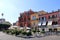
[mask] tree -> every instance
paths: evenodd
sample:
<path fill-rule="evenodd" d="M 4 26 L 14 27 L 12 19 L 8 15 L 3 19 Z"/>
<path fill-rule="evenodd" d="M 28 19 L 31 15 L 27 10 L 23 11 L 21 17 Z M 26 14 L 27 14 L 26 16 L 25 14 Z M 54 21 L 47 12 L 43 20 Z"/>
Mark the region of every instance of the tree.
<path fill-rule="evenodd" d="M 0 30 L 4 30 L 9 28 L 11 25 L 11 23 L 9 22 L 2 22 L 4 23 L 0 23 Z"/>

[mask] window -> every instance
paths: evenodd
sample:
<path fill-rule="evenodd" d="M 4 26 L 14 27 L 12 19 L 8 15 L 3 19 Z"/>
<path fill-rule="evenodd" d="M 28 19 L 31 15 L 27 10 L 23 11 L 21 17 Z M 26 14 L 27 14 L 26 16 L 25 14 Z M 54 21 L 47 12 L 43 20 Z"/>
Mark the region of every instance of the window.
<path fill-rule="evenodd" d="M 30 18 L 26 18 L 28 19 L 25 21 L 29 22 L 30 20 Z"/>
<path fill-rule="evenodd" d="M 57 17 L 57 15 L 54 16 Z"/>
<path fill-rule="evenodd" d="M 60 18 L 60 11 L 58 15 Z"/>
<path fill-rule="evenodd" d="M 35 27 L 35 23 L 34 21 L 34 25 Z"/>
<path fill-rule="evenodd" d="M 32 20 L 36 20 L 36 16 L 34 16 L 33 15 Z"/>
<path fill-rule="evenodd" d="M 40 21 L 40 18 L 39 19 Z"/>
<path fill-rule="evenodd" d="M 52 18 L 57 18 L 57 15 L 52 15 Z"/>
<path fill-rule="evenodd" d="M 49 32 L 52 32 L 52 28 L 49 28 Z"/>
<path fill-rule="evenodd" d="M 27 19 L 30 20 L 30 18 Z"/>
<path fill-rule="evenodd" d="M 50 19 L 50 16 L 47 17 Z"/>
<path fill-rule="evenodd" d="M 50 18 L 48 19 L 57 18 L 57 15 L 53 15 L 48 17 Z"/>
<path fill-rule="evenodd" d="M 57 28 L 54 28 L 54 32 L 57 32 Z"/>
<path fill-rule="evenodd" d="M 40 21 L 42 21 L 42 18 L 39 18 Z"/>
<path fill-rule="evenodd" d="M 22 15 L 19 17 L 22 18 Z"/>
<path fill-rule="evenodd" d="M 24 21 L 26 21 L 26 18 L 24 18 Z"/>
<path fill-rule="evenodd" d="M 45 31 L 45 29 L 42 29 L 42 31 Z"/>
<path fill-rule="evenodd" d="M 54 21 L 53 20 L 52 25 L 57 25 L 59 23 Z"/>
<path fill-rule="evenodd" d="M 30 24 L 26 25 L 29 27 L 30 27 Z"/>
<path fill-rule="evenodd" d="M 46 19 L 46 17 L 44 17 L 40 18 L 41 21 L 45 21 Z"/>
<path fill-rule="evenodd" d="M 53 16 L 52 14 L 52 18 L 55 18 L 54 14 Z"/>
<path fill-rule="evenodd" d="M 21 22 L 20 26 L 23 27 L 23 24 Z"/>
<path fill-rule="evenodd" d="M 44 17 L 42 17 L 42 20 L 44 20 Z"/>
<path fill-rule="evenodd" d="M 44 22 L 46 19 L 46 17 L 44 17 Z"/>
<path fill-rule="evenodd" d="M 48 16 L 49 19 L 53 18 L 51 17 L 53 16 Z"/>

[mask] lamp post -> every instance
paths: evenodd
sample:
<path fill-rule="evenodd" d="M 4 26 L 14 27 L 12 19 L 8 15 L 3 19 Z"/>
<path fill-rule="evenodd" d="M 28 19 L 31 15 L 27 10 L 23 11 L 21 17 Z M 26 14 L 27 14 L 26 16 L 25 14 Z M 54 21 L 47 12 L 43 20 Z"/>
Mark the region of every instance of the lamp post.
<path fill-rule="evenodd" d="M 2 13 L 1 15 L 3 19 L 4 14 Z"/>
<path fill-rule="evenodd" d="M 3 18 L 4 14 L 2 12 L 1 17 L 2 15 L 1 23 L 3 23 Z"/>

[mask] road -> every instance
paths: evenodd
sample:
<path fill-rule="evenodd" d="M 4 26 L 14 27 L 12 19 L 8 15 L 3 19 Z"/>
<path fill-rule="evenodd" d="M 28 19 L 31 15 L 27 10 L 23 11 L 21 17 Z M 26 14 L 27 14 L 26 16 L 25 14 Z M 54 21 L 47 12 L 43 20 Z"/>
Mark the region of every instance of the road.
<path fill-rule="evenodd" d="M 12 35 L 8 35 L 2 32 L 0 32 L 0 40 L 60 40 L 60 36 L 52 35 L 54 36 L 47 36 L 39 38 L 35 37 L 37 38 L 25 38 L 17 37 Z"/>

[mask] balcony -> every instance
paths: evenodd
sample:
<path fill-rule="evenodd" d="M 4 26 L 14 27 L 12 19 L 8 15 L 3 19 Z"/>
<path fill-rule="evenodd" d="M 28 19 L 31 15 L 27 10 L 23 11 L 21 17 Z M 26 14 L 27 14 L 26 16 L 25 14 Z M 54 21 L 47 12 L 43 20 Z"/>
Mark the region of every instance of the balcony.
<path fill-rule="evenodd" d="M 60 19 L 58 18 L 52 18 L 47 20 L 52 20 L 57 21 Z"/>
<path fill-rule="evenodd" d="M 38 20 L 38 18 L 34 19 L 30 19 L 33 20 Z"/>
<path fill-rule="evenodd" d="M 56 15 L 47 16 L 49 17 L 47 18 L 52 20 L 53 19 L 57 20 L 55 19 L 58 19 L 57 15 Z"/>

